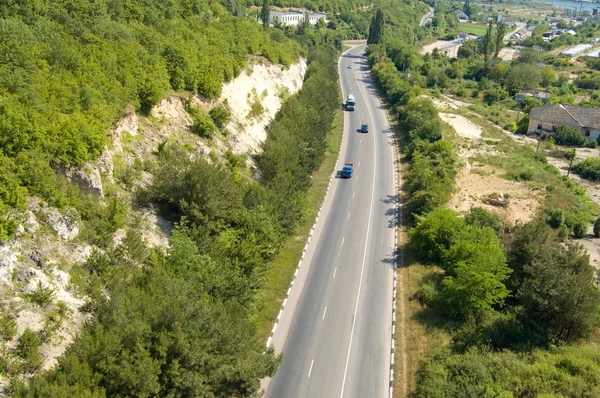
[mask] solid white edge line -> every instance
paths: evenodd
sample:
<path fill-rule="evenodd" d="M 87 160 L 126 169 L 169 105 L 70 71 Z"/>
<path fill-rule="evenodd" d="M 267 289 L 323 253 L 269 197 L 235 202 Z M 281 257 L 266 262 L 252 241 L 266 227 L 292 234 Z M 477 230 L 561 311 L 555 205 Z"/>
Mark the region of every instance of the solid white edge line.
<path fill-rule="evenodd" d="M 314 358 L 311 362 L 310 369 L 309 368 L 308 378 L 310 378 L 312 370 L 314 363 Z"/>
<path fill-rule="evenodd" d="M 327 307 L 325 307 L 324 310 L 322 318 L 324 320 L 326 315 Z"/>
<path fill-rule="evenodd" d="M 333 278 L 335 278 L 337 270 L 337 268 L 334 269 Z"/>

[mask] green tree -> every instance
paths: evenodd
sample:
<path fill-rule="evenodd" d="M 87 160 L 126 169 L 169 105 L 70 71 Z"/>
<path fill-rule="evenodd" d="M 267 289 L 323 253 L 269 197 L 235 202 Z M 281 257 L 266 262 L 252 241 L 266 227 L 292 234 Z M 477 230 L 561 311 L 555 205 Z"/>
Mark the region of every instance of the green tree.
<path fill-rule="evenodd" d="M 544 87 L 547 87 L 553 84 L 556 80 L 557 75 L 555 69 L 549 66 L 546 66 L 541 72 L 541 82 Z"/>
<path fill-rule="evenodd" d="M 264 30 L 268 29 L 269 25 L 270 12 L 269 5 L 269 0 L 263 0 L 261 11 L 261 19 Z"/>
<path fill-rule="evenodd" d="M 495 43 L 494 58 L 498 57 L 499 53 L 504 46 L 504 37 L 506 34 L 506 24 L 502 21 L 498 23 L 497 23 L 495 35 Z"/>
<path fill-rule="evenodd" d="M 493 22 L 494 21 L 490 20 L 485 34 L 482 41 L 482 52 L 484 56 L 484 64 L 488 62 L 490 55 L 494 54 L 495 48 L 494 33 L 493 26 Z"/>
<path fill-rule="evenodd" d="M 383 42 L 384 34 L 385 17 L 382 9 L 378 8 L 375 14 L 372 19 L 369 31 L 367 42 L 368 45 L 373 44 L 379 44 Z"/>

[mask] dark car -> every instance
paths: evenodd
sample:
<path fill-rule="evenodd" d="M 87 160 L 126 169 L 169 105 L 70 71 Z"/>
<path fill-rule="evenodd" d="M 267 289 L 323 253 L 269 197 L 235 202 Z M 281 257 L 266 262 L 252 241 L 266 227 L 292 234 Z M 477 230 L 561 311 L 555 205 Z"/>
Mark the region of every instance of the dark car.
<path fill-rule="evenodd" d="M 363 123 L 361 126 L 360 132 L 361 131 L 363 133 L 368 133 L 368 125 L 367 123 Z"/>

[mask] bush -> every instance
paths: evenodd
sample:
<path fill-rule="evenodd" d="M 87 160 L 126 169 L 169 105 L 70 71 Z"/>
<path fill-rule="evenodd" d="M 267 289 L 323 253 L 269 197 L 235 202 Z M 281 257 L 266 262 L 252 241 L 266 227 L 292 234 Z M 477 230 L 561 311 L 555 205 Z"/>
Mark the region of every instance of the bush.
<path fill-rule="evenodd" d="M 39 348 L 41 344 L 41 340 L 37 333 L 28 328 L 23 332 L 15 349 L 18 356 L 24 360 L 24 370 L 29 372 L 37 370 L 43 364 L 43 360 L 39 351 Z"/>
<path fill-rule="evenodd" d="M 573 228 L 573 234 L 575 238 L 579 239 L 583 238 L 586 234 L 587 233 L 588 223 L 582 220 L 578 220 L 574 223 Z"/>
<path fill-rule="evenodd" d="M 565 212 L 561 209 L 552 209 L 548 211 L 548 215 L 547 222 L 552 228 L 556 229 L 561 227 L 565 222 Z"/>
<path fill-rule="evenodd" d="M 593 148 L 597 145 L 596 141 L 587 138 L 583 136 L 581 132 L 575 129 L 570 128 L 566 126 L 558 126 L 552 135 L 557 145 L 562 145 L 574 147 L 588 147 Z"/>
<path fill-rule="evenodd" d="M 16 324 L 15 320 L 11 317 L 7 315 L 0 316 L 0 339 L 5 340 L 9 340 L 13 338 L 17 331 Z"/>
<path fill-rule="evenodd" d="M 190 114 L 193 120 L 192 132 L 202 137 L 207 138 L 212 138 L 217 129 L 211 117 L 201 110 L 202 109 L 192 108 Z"/>
<path fill-rule="evenodd" d="M 437 289 L 435 285 L 431 283 L 426 283 L 421 286 L 421 288 L 414 294 L 413 298 L 423 306 L 432 307 L 435 305 L 437 299 L 438 293 Z"/>
<path fill-rule="evenodd" d="M 476 226 L 480 228 L 487 227 L 491 228 L 498 233 L 501 231 L 502 227 L 500 222 L 499 217 L 492 213 L 481 207 L 472 207 L 469 211 L 465 216 L 464 220 L 467 225 L 472 225 Z"/>
<path fill-rule="evenodd" d="M 220 128 L 226 126 L 229 122 L 231 116 L 231 112 L 229 110 L 226 106 L 226 102 L 224 104 L 214 107 L 210 110 L 209 114 L 213 121 L 216 126 Z"/>
<path fill-rule="evenodd" d="M 567 240 L 569 236 L 570 231 L 568 226 L 564 224 L 558 228 L 557 235 L 557 240 L 561 242 L 563 242 Z"/>
<path fill-rule="evenodd" d="M 600 218 L 599 218 L 594 222 L 593 231 L 595 237 L 600 237 Z"/>
<path fill-rule="evenodd" d="M 577 164 L 573 165 L 572 170 L 583 178 L 588 179 L 594 181 L 600 181 L 600 158 L 591 157 L 585 159 Z"/>
<path fill-rule="evenodd" d="M 32 302 L 40 306 L 45 307 L 54 300 L 55 296 L 55 290 L 48 286 L 44 286 L 41 281 L 38 281 L 35 289 L 31 292 L 25 296 Z"/>

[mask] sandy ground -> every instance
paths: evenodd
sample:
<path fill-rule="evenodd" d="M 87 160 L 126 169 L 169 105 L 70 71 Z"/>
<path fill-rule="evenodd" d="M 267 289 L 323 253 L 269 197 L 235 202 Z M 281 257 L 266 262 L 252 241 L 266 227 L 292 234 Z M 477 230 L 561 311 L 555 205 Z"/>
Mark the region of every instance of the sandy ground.
<path fill-rule="evenodd" d="M 476 132 L 471 125 L 477 126 L 463 116 L 446 113 L 439 113 L 442 119 L 453 126 L 461 136 L 472 140 L 472 145 L 462 148 L 460 156 L 467 165 L 460 170 L 457 180 L 457 191 L 449 202 L 448 207 L 456 211 L 465 212 L 473 206 L 481 206 L 504 217 L 511 224 L 529 221 L 540 210 L 539 191 L 533 191 L 526 185 L 502 179 L 493 174 L 493 170 L 489 166 L 479 165 L 471 165 L 468 160 L 471 156 L 480 155 L 482 151 L 477 143 L 482 141 L 475 137 Z M 586 238 L 577 240 L 589 253 L 591 263 L 600 269 L 600 239 L 593 237 L 591 224 Z M 447 112 L 468 106 L 469 104 L 442 94 L 441 98 L 431 98 L 438 110 Z M 565 148 L 555 148 L 546 151 L 549 163 L 557 167 L 561 174 L 566 175 L 568 171 L 568 162 L 561 155 Z M 571 173 L 570 177 L 582 185 L 593 202 L 600 206 L 600 183 L 596 183 L 585 180 Z M 532 137 L 516 135 L 494 124 L 490 124 L 524 146 L 537 147 L 537 139 Z M 484 203 L 487 195 L 510 194 L 508 206 L 504 207 L 494 206 Z M 588 157 L 600 157 L 600 148 L 577 148 L 575 163 Z"/>
<path fill-rule="evenodd" d="M 462 44 L 450 41 L 439 40 L 422 48 L 419 53 L 423 54 L 430 53 L 436 48 L 450 57 L 457 57 L 457 53 L 458 49 Z"/>
<path fill-rule="evenodd" d="M 499 54 L 499 57 L 503 60 L 508 61 L 512 60 L 518 56 L 518 51 L 511 48 L 502 48 Z"/>
<path fill-rule="evenodd" d="M 442 120 L 452 126 L 461 137 L 475 139 L 480 138 L 482 133 L 482 129 L 477 125 L 465 117 L 460 115 L 445 113 L 440 113 L 439 115 Z"/>

